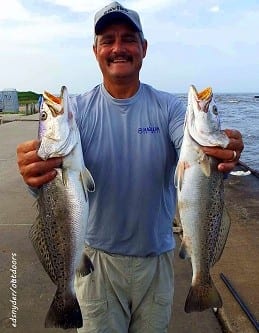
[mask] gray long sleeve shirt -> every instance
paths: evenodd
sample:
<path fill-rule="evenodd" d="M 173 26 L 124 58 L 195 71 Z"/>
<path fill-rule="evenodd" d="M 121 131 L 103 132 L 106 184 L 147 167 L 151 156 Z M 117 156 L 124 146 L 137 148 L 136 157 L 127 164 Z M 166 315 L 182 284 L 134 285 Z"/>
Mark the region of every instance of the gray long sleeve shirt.
<path fill-rule="evenodd" d="M 174 95 L 156 90 L 150 86 L 141 83 L 138 91 L 133 97 L 126 99 L 115 99 L 106 90 L 102 84 L 87 93 L 73 97 L 73 103 L 76 110 L 76 117 L 80 132 L 85 163 L 92 174 L 96 185 L 96 191 L 89 194 L 90 212 L 87 224 L 85 240 L 88 245 L 107 252 L 135 256 L 153 256 L 171 250 L 175 245 L 172 233 L 172 220 L 175 214 L 176 198 L 175 189 L 173 183 L 174 172 L 183 136 L 183 127 L 185 112 L 182 102 Z"/>

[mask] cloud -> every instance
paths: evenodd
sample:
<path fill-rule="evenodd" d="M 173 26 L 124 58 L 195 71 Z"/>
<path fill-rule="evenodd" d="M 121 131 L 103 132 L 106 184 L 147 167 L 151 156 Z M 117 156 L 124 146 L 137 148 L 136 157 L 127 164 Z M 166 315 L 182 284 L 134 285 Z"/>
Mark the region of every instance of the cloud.
<path fill-rule="evenodd" d="M 44 0 L 47 2 L 56 5 L 62 6 L 68 8 L 72 11 L 77 12 L 83 12 L 90 13 L 94 12 L 111 3 L 111 0 L 94 0 L 96 1 L 88 0 Z M 120 3 L 125 7 L 133 9 L 137 11 L 143 10 L 147 11 L 149 10 L 153 11 L 157 8 L 162 9 L 168 7 L 177 5 L 186 2 L 186 0 L 130 0 L 124 1 L 126 0 L 121 0 Z"/>
<path fill-rule="evenodd" d="M 217 13 L 220 11 L 220 7 L 217 5 L 213 6 L 209 9 L 210 12 Z"/>
<path fill-rule="evenodd" d="M 259 35 L 251 32 L 257 31 L 259 16 L 259 6 L 249 4 L 233 5 L 233 0 L 227 2 L 220 0 L 207 0 L 205 6 L 203 0 L 190 1 L 184 0 L 121 0 L 122 5 L 139 11 L 145 35 L 149 43 L 149 49 L 142 72 L 143 79 L 162 87 L 172 87 L 172 78 L 176 79 L 177 86 L 184 84 L 184 80 L 191 80 L 201 76 L 205 81 L 209 81 L 211 77 L 225 76 L 230 80 L 233 72 L 238 68 L 251 68 L 255 68 L 258 53 Z M 0 17 L 1 69 L 1 81 L 4 86 L 13 86 L 19 89 L 23 86 L 39 91 L 46 88 L 53 90 L 60 84 L 68 82 L 75 91 L 82 91 L 82 87 L 91 86 L 99 82 L 101 78 L 91 49 L 93 37 L 93 16 L 97 10 L 108 4 L 111 0 L 25 0 L 6 0 L 1 5 Z M 234 81 L 245 85 L 243 77 Z M 154 67 L 156 72 L 161 75 L 154 75 Z M 220 71 L 224 67 L 224 73 Z"/>
<path fill-rule="evenodd" d="M 1 1 L 0 17 L 0 22 L 8 20 L 15 21 L 21 21 L 29 19 L 31 15 L 29 11 L 25 9 L 25 8 L 21 3 L 20 1 L 16 0 L 9 0 L 5 1 Z"/>
<path fill-rule="evenodd" d="M 164 10 L 163 9 L 172 7 L 173 8 L 180 4 L 186 2 L 183 0 L 131 0 L 133 1 L 122 2 L 124 6 L 135 10 L 139 12 L 147 13 L 150 12 L 154 13 L 157 9 L 160 11 Z"/>
<path fill-rule="evenodd" d="M 91 13 L 96 11 L 109 4 L 112 1 L 106 0 L 94 0 L 96 1 L 88 0 L 46 0 L 44 1 L 55 5 L 62 6 L 67 8 L 73 12 L 78 12 Z"/>

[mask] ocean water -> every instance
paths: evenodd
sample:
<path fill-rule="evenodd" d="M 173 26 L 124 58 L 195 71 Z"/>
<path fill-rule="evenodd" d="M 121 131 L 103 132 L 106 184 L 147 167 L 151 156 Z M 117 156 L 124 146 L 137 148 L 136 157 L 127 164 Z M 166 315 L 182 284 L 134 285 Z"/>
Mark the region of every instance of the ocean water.
<path fill-rule="evenodd" d="M 222 128 L 238 129 L 242 134 L 245 147 L 242 153 L 240 160 L 245 163 L 250 167 L 258 171 L 259 171 L 259 98 L 255 98 L 255 93 L 221 94 L 214 93 L 214 97 L 217 105 L 221 120 Z M 179 96 L 187 105 L 187 95 L 179 94 Z"/>

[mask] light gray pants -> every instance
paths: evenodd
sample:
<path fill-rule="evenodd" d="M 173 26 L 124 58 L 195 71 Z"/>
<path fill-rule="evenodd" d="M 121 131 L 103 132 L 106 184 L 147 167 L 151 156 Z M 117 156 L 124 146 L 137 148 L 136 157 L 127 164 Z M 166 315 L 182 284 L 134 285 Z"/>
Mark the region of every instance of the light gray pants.
<path fill-rule="evenodd" d="M 76 293 L 81 309 L 84 321 L 83 328 L 78 329 L 78 333 L 166 333 L 168 328 L 171 312 L 173 293 L 173 271 L 172 266 L 173 252 L 171 251 L 155 257 L 134 257 L 117 255 L 113 255 L 87 247 L 85 251 L 92 261 L 95 269 L 90 275 L 83 277 L 76 277 L 75 284 Z"/>

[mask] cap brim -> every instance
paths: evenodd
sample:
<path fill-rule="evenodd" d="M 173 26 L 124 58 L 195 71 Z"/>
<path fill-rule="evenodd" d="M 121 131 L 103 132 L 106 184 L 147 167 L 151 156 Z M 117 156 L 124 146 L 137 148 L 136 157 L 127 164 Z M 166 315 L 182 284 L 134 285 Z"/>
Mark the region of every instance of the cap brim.
<path fill-rule="evenodd" d="M 95 28 L 95 34 L 97 35 L 101 33 L 107 26 L 117 22 L 119 21 L 127 23 L 136 31 L 139 31 L 139 29 L 136 25 L 126 14 L 119 12 L 111 12 L 100 18 L 98 22 L 96 23 Z"/>

